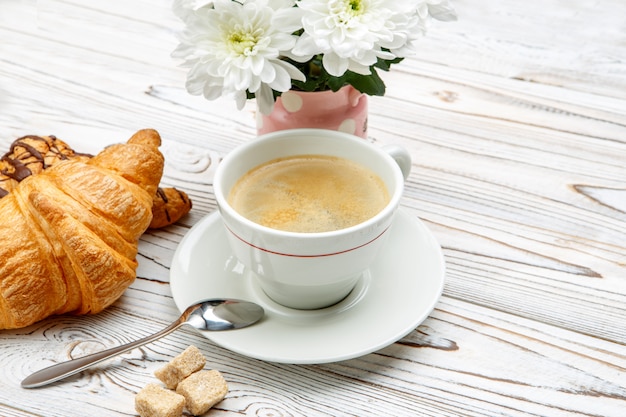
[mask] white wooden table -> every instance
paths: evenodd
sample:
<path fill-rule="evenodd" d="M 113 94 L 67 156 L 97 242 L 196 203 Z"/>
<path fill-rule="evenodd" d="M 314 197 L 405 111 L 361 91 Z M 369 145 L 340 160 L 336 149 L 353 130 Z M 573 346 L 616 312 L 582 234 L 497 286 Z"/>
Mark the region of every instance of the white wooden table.
<path fill-rule="evenodd" d="M 34 390 L 20 389 L 20 381 L 31 372 L 53 363 L 123 343 L 159 330 L 178 316 L 169 287 L 169 269 L 175 249 L 189 228 L 215 209 L 211 181 L 218 158 L 255 135 L 254 104 L 239 112 L 229 99 L 209 102 L 184 92 L 185 73 L 170 56 L 180 24 L 166 0 L 0 0 L 0 147 L 3 154 L 13 140 L 27 134 L 54 134 L 80 151 L 95 153 L 108 144 L 126 140 L 135 130 L 150 127 L 160 131 L 167 163 L 162 184 L 186 190 L 195 204 L 191 213 L 176 225 L 146 233 L 141 240 L 137 280 L 113 306 L 96 316 L 51 318 L 25 329 L 0 331 L 0 416 L 133 416 L 135 392 L 154 380 L 152 372 L 192 343 L 202 349 L 211 367 L 222 371 L 231 386 L 228 396 L 209 415 L 292 416 L 395 416 L 562 415 L 625 416 L 626 407 L 626 2 L 619 0 L 596 2 L 581 0 L 455 0 L 459 22 L 435 25 L 421 44 L 420 56 L 406 61 L 384 75 L 388 88 L 387 96 L 370 98 L 370 140 L 378 144 L 399 143 L 410 149 L 415 162 L 403 202 L 404 209 L 421 218 L 441 244 L 448 267 L 444 293 L 430 317 L 401 341 L 364 357 L 323 365 L 288 365 L 265 362 L 231 353 L 188 328 L 52 386 Z"/>

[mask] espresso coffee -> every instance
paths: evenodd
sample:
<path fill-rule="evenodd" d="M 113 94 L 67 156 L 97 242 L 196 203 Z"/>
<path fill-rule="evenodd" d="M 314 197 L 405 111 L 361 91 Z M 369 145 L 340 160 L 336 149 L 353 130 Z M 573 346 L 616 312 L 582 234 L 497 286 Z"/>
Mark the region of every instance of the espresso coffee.
<path fill-rule="evenodd" d="M 388 204 L 390 197 L 385 185 L 381 178 L 369 169 L 345 158 L 321 155 L 300 155 L 270 161 L 250 170 L 233 186 L 228 197 L 228 202 L 235 210 L 248 219 L 261 225 L 276 229 L 295 232 L 322 232 L 343 229 L 360 223 L 376 215 Z"/>

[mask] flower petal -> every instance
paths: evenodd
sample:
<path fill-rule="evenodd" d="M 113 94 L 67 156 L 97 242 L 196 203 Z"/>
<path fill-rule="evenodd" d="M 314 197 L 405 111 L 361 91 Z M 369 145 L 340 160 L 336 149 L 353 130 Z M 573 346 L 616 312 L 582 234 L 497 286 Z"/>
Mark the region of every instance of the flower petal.
<path fill-rule="evenodd" d="M 262 84 L 260 88 L 255 95 L 256 99 L 257 105 L 262 114 L 269 115 L 273 109 L 274 103 L 274 98 L 272 90 L 268 85 Z"/>
<path fill-rule="evenodd" d="M 323 57 L 322 61 L 324 67 L 329 74 L 333 76 L 339 77 L 343 75 L 347 71 L 348 67 L 348 59 L 339 57 L 338 55 L 333 52 L 326 52 Z"/>
<path fill-rule="evenodd" d="M 304 82 L 306 81 L 306 77 L 298 68 L 291 64 L 287 62 L 281 60 L 277 60 L 275 64 L 279 66 L 285 70 L 289 75 L 291 79 Z"/>
<path fill-rule="evenodd" d="M 451 4 L 446 0 L 445 0 L 440 3 L 436 4 L 428 4 L 428 12 L 434 19 L 447 22 L 450 21 L 457 21 L 457 15 L 455 10 Z"/>
<path fill-rule="evenodd" d="M 272 81 L 267 84 L 275 91 L 283 92 L 288 91 L 291 87 L 292 82 L 291 78 L 286 70 L 279 66 L 277 66 L 272 68 L 276 69 L 275 70 L 275 74 Z"/>

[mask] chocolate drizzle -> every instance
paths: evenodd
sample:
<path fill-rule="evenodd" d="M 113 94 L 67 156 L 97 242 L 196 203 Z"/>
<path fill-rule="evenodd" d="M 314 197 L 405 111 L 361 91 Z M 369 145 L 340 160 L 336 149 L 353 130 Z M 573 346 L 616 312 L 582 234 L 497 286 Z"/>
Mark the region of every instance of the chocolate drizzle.
<path fill-rule="evenodd" d="M 47 168 L 52 164 L 47 162 L 69 159 L 68 154 L 73 155 L 73 151 L 60 141 L 53 135 L 45 137 L 34 135 L 26 135 L 15 140 L 11 145 L 9 151 L 0 158 L 0 175 L 6 177 L 0 180 L 0 185 L 4 182 L 10 179 L 20 182 L 34 173 L 32 167 L 39 168 L 37 172 Z M 41 148 L 47 151 L 42 153 L 37 147 L 32 145 L 33 142 L 42 142 L 46 145 Z M 0 198 L 6 196 L 10 192 L 3 188 L 0 188 Z"/>
<path fill-rule="evenodd" d="M 28 139 L 45 142 L 49 147 L 49 152 L 60 159 L 67 159 L 67 156 L 61 153 L 55 142 L 57 137 L 50 135 L 51 143 L 43 137 L 32 135 L 28 135 L 17 139 L 12 144 L 9 151 L 0 159 L 14 168 L 13 173 L 6 168 L 2 169 L 0 173 L 14 179 L 18 182 L 33 174 L 28 165 L 38 163 L 42 164 L 43 169 L 48 167 L 45 156 L 38 149 L 24 141 Z M 14 159 L 9 156 L 15 153 L 17 147 L 26 150 L 18 158 Z M 27 161 L 25 164 L 23 161 Z"/>
<path fill-rule="evenodd" d="M 157 196 L 162 199 L 165 204 L 164 208 L 164 212 L 168 223 L 172 222 L 171 221 L 171 217 L 169 212 L 167 208 L 168 199 L 164 190 L 160 187 L 158 187 L 157 190 Z"/>
<path fill-rule="evenodd" d="M 168 202 L 168 199 L 164 190 L 160 187 L 157 188 L 157 193 L 160 198 L 166 203 Z"/>

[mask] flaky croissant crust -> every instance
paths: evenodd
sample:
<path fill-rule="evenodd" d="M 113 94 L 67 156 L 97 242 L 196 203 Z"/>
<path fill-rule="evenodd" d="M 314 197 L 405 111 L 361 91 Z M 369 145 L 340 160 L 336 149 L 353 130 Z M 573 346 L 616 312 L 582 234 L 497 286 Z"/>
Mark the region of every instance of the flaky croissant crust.
<path fill-rule="evenodd" d="M 63 161 L 36 175 L 24 179 L 11 193 L 0 200 L 0 328 L 17 328 L 29 325 L 51 315 L 68 313 L 83 314 L 100 312 L 115 301 L 135 278 L 137 264 L 136 260 L 138 240 L 151 223 L 153 199 L 163 171 L 163 157 L 159 151 L 160 137 L 155 130 L 141 130 L 129 139 L 128 143 L 110 146 L 89 161 L 79 159 Z"/>

